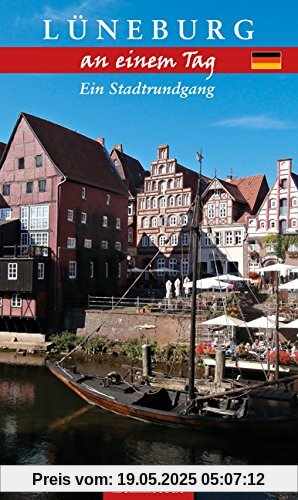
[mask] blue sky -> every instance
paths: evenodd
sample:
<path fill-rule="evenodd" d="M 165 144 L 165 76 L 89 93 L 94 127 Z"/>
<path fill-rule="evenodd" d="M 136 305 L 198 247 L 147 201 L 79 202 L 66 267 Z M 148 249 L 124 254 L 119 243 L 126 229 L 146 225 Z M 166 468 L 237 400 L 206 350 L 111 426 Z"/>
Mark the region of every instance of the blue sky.
<path fill-rule="evenodd" d="M 107 87 L 114 81 L 132 86 L 141 81 L 149 85 L 174 85 L 180 81 L 185 85 L 206 85 L 204 75 L 98 75 L 73 75 L 0 75 L 1 106 L 0 111 L 0 140 L 6 142 L 20 111 L 25 111 L 58 123 L 92 137 L 105 137 L 108 149 L 115 143 L 123 143 L 125 152 L 138 158 L 146 169 L 155 158 L 157 145 L 170 143 L 171 155 L 190 168 L 196 168 L 195 153 L 202 148 L 204 157 L 204 173 L 213 177 L 215 170 L 218 176 L 224 177 L 232 170 L 234 177 L 266 172 L 270 184 L 275 176 L 277 158 L 294 157 L 294 170 L 298 171 L 298 142 L 297 75 L 214 75 L 207 83 L 216 87 L 214 99 L 193 96 L 183 99 L 176 96 L 79 96 L 80 83 L 85 79 Z M 146 0 L 92 0 L 0 1 L 1 14 L 0 25 L 0 46 L 122 46 L 126 45 L 199 46 L 265 46 L 270 47 L 297 46 L 296 23 L 298 12 L 297 0 L 287 0 L 282 3 L 275 0 L 269 2 L 253 0 L 214 0 L 210 6 L 206 1 Z M 99 42 L 96 38 L 96 19 L 119 19 L 119 31 L 117 42 L 110 40 Z M 88 21 L 88 34 L 84 41 L 74 42 L 67 34 L 67 21 L 75 14 L 82 14 Z M 184 42 L 177 36 L 176 19 L 199 19 L 198 35 L 195 41 Z M 233 35 L 233 24 L 240 19 L 252 19 L 254 23 L 254 39 L 249 41 L 240 41 Z M 151 19 L 166 19 L 169 25 L 169 36 L 165 41 L 151 42 Z M 143 41 L 128 42 L 125 19 L 142 19 Z M 222 21 L 225 40 L 207 41 L 206 19 L 218 19 Z M 59 42 L 43 41 L 43 19 L 53 19 L 53 29 L 60 34 Z"/>

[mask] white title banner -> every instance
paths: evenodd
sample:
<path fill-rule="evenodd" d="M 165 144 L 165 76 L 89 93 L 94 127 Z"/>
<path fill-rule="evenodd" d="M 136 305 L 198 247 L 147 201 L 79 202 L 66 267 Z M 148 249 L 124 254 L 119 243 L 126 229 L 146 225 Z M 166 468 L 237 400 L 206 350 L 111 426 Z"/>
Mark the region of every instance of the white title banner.
<path fill-rule="evenodd" d="M 156 466 L 37 466 L 32 465 L 28 466 L 1 466 L 1 477 L 0 492 L 6 492 L 226 492 L 297 492 L 297 466 Z"/>

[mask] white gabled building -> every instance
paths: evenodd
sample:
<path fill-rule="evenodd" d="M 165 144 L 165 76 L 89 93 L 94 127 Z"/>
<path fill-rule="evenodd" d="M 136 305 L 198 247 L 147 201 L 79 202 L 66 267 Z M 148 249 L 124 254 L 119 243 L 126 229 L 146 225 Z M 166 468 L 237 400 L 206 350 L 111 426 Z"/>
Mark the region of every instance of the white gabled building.
<path fill-rule="evenodd" d="M 248 247 L 250 255 L 249 262 L 249 271 L 255 271 L 264 264 L 270 264 L 279 260 L 272 248 L 261 249 L 260 239 L 270 234 L 280 234 L 289 235 L 298 234 L 298 175 L 292 172 L 292 159 L 279 159 L 277 165 L 277 177 L 271 189 L 267 195 L 258 212 L 255 217 L 249 217 L 248 222 Z M 298 250 L 298 248 L 294 247 L 289 249 L 287 260 L 292 263 L 298 263 L 297 259 L 293 258 Z"/>

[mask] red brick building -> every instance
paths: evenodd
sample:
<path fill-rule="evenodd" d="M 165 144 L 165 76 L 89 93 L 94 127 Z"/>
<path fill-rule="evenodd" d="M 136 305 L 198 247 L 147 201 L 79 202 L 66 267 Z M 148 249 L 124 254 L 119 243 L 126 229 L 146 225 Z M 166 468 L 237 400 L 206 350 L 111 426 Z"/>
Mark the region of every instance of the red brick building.
<path fill-rule="evenodd" d="M 70 308 L 86 301 L 88 294 L 109 295 L 118 291 L 126 282 L 125 256 L 127 249 L 127 212 L 128 198 L 127 189 L 120 177 L 107 151 L 101 143 L 56 124 L 21 112 L 0 162 L 0 183 L 2 196 L 0 200 L 0 239 L 1 235 L 1 222 L 8 227 L 11 223 L 17 227 L 5 242 L 2 235 L 0 267 L 0 315 L 8 328 L 24 328 L 24 318 L 30 318 L 32 325 L 38 324 L 38 329 L 48 329 L 62 324 Z"/>

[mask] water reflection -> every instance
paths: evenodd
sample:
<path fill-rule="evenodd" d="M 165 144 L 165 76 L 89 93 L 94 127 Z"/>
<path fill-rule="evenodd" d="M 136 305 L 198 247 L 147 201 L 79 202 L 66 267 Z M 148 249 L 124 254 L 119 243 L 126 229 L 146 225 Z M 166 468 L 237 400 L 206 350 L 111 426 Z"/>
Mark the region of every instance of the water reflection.
<path fill-rule="evenodd" d="M 8 366 L 0 365 L 0 459 L 2 464 L 85 464 L 175 464 L 179 465 L 198 464 L 296 464 L 297 438 L 293 437 L 287 441 L 271 440 L 256 442 L 249 435 L 237 440 L 220 435 L 210 435 L 196 431 L 169 429 L 124 418 L 86 404 L 48 372 L 46 368 Z"/>

